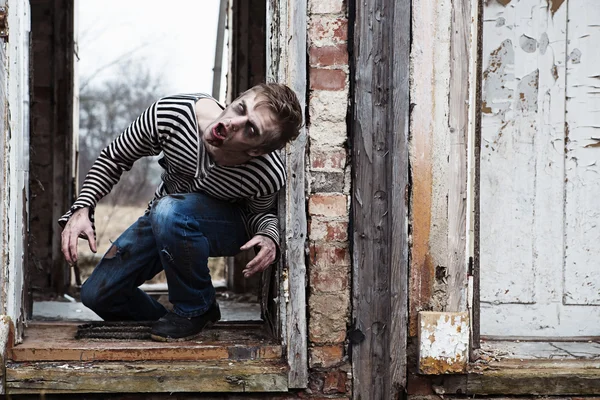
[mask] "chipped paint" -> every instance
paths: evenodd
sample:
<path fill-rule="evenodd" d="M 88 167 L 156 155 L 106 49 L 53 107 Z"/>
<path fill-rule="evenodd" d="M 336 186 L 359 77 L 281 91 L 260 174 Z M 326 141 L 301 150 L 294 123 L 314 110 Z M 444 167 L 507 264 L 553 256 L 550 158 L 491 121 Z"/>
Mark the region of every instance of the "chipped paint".
<path fill-rule="evenodd" d="M 539 70 L 535 70 L 521 79 L 517 87 L 517 90 L 519 94 L 519 101 L 517 102 L 516 109 L 523 114 L 528 113 L 535 113 L 538 109 L 538 99 L 539 77 Z"/>
<path fill-rule="evenodd" d="M 513 90 L 508 87 L 507 82 L 513 81 L 514 77 L 513 73 L 515 54 L 513 48 L 512 41 L 508 39 L 502 42 L 500 46 L 490 53 L 488 65 L 483 74 L 484 83 L 482 100 L 491 111 L 490 113 L 503 113 L 510 109 L 513 95 Z"/>
<path fill-rule="evenodd" d="M 578 49 L 576 48 L 570 53 L 569 57 L 572 63 L 575 64 L 579 64 L 581 61 L 582 52 Z"/>
<path fill-rule="evenodd" d="M 548 7 L 550 10 L 553 17 L 554 17 L 555 14 L 564 2 L 564 0 L 547 0 L 548 6 Z"/>
<path fill-rule="evenodd" d="M 547 49 L 549 45 L 549 38 L 547 32 L 543 32 L 540 38 L 539 42 L 539 46 L 540 54 L 543 55 L 545 54 Z"/>
<path fill-rule="evenodd" d="M 497 0 L 497 2 L 506 7 L 511 1 L 512 0 Z"/>
<path fill-rule="evenodd" d="M 449 146 L 448 117 L 448 90 L 450 75 L 450 40 L 452 3 L 448 0 L 415 0 L 413 4 L 413 21 L 411 59 L 411 75 L 410 96 L 414 106 L 411 113 L 410 132 L 413 132 L 410 139 L 411 191 L 411 253 L 409 287 L 409 336 L 418 336 L 418 311 L 435 309 L 444 303 L 444 299 L 435 279 L 435 270 L 438 265 L 445 265 L 447 254 L 447 193 L 448 169 L 444 167 L 447 163 L 447 150 Z M 421 29 L 417 27 L 429 26 L 432 29 Z"/>
<path fill-rule="evenodd" d="M 558 80 L 559 76 L 558 72 L 558 68 L 557 68 L 556 64 L 554 64 L 551 70 L 551 73 L 555 81 Z"/>
<path fill-rule="evenodd" d="M 520 36 L 519 40 L 519 44 L 522 50 L 528 53 L 533 53 L 536 51 L 537 47 L 537 40 L 524 34 Z"/>
<path fill-rule="evenodd" d="M 468 312 L 453 313 L 449 312 L 419 312 L 419 372 L 423 374 L 433 374 L 433 375 L 465 372 L 468 364 L 469 330 L 469 323 Z"/>

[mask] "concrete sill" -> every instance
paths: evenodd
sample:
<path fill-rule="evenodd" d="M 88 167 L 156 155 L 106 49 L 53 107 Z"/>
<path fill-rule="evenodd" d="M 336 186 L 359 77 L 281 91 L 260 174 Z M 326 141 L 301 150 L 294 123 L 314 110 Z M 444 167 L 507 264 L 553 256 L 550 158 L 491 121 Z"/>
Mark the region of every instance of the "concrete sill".
<path fill-rule="evenodd" d="M 483 367 L 479 365 L 472 365 L 467 374 L 441 377 L 442 381 L 440 385 L 436 387 L 437 394 L 490 395 L 588 395 L 600 393 L 600 360 L 516 360 L 512 359 L 492 362 Z"/>

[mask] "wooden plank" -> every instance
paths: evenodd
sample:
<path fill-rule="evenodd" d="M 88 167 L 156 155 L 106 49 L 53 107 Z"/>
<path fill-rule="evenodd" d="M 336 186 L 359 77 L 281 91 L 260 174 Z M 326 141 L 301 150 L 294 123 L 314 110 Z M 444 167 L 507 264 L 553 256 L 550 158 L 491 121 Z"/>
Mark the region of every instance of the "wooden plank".
<path fill-rule="evenodd" d="M 448 234 L 447 230 L 448 212 L 447 208 L 449 131 L 448 120 L 448 98 L 450 71 L 450 50 L 451 2 L 447 0 L 412 0 L 412 36 L 410 102 L 411 100 L 410 131 L 415 133 L 410 137 L 411 203 L 411 244 L 409 336 L 417 336 L 417 317 L 419 311 L 431 309 L 432 304 L 445 304 L 447 297 L 447 282 Z"/>
<path fill-rule="evenodd" d="M 9 175 L 10 167 L 10 156 L 8 144 L 9 138 L 9 124 L 7 112 L 7 61 L 5 45 L 0 43 L 0 263 L 0 314 L 6 315 L 8 303 L 7 298 L 9 289 L 8 282 L 9 271 L 8 271 L 10 248 L 8 244 L 9 225 L 7 216 L 9 211 L 10 197 Z M 6 7 L 6 0 L 0 0 L 0 7 Z"/>
<path fill-rule="evenodd" d="M 390 369 L 392 392 L 396 395 L 406 386 L 407 372 L 407 357 L 406 353 L 407 343 L 408 307 L 408 271 L 409 249 L 408 240 L 409 206 L 409 148 L 408 141 L 409 135 L 410 85 L 409 81 L 410 55 L 411 1 L 394 1 L 392 10 L 394 15 L 391 43 L 393 58 L 391 76 L 392 80 L 391 101 L 392 105 L 389 117 L 394 133 L 390 141 L 392 151 L 390 157 L 390 199 L 389 206 L 392 211 L 390 221 L 390 295 Z"/>
<path fill-rule="evenodd" d="M 7 21 L 10 28 L 9 40 L 6 49 L 6 55 L 8 63 L 8 85 L 7 89 L 8 107 L 8 131 L 5 145 L 10 146 L 7 151 L 8 179 L 7 183 L 10 188 L 8 195 L 8 211 L 5 216 L 8 226 L 5 239 L 7 242 L 5 258 L 8 262 L 1 267 L 9 269 L 3 274 L 7 279 L 3 282 L 6 287 L 6 313 L 16 325 L 15 340 L 20 341 L 23 333 L 24 283 L 24 274 L 26 263 L 28 224 L 27 207 L 29 187 L 29 46 L 30 21 L 29 2 L 9 0 Z"/>
<path fill-rule="evenodd" d="M 575 395 L 591 395 L 600 393 L 600 371 L 596 369 L 571 369 L 565 368 L 557 369 L 530 368 L 526 369 L 504 369 L 492 371 L 486 371 L 480 374 L 469 374 L 467 380 L 467 395 Z"/>
<path fill-rule="evenodd" d="M 5 365 L 7 358 L 7 354 L 14 341 L 13 334 L 13 326 L 12 322 L 9 317 L 4 315 L 0 315 L 0 395 L 5 394 Z"/>
<path fill-rule="evenodd" d="M 449 105 L 450 149 L 448 163 L 449 172 L 448 197 L 448 289 L 449 293 L 446 311 L 465 311 L 467 307 L 467 266 L 466 257 L 467 243 L 466 239 L 467 229 L 466 223 L 467 203 L 467 157 L 469 109 L 470 76 L 471 34 L 471 0 L 458 0 L 452 2 L 452 20 L 450 50 L 451 51 Z"/>
<path fill-rule="evenodd" d="M 74 339 L 78 324 L 68 323 L 34 323 L 27 327 L 25 341 L 9 350 L 8 358 L 15 362 L 36 361 L 109 361 L 164 360 L 183 361 L 204 360 L 281 359 L 283 355 L 282 347 L 269 337 L 262 326 L 245 325 L 210 328 L 193 340 L 182 342 L 159 343 L 148 340 Z"/>
<path fill-rule="evenodd" d="M 406 384 L 406 353 L 407 287 L 406 283 L 408 262 L 407 252 L 408 238 L 407 233 L 408 167 L 407 141 L 408 137 L 408 88 L 410 21 L 410 1 L 380 1 L 352 3 L 357 8 L 349 13 L 355 15 L 354 42 L 353 96 L 354 100 L 352 129 L 354 170 L 353 203 L 353 317 L 356 331 L 363 334 L 365 339 L 352 345 L 352 352 L 354 398 L 398 398 Z"/>
<path fill-rule="evenodd" d="M 177 362 L 161 363 L 153 362 L 115 363 L 107 362 L 85 363 L 81 362 L 37 363 L 8 363 L 6 369 L 6 394 L 71 393 L 133 393 L 194 392 L 262 392 L 287 391 L 287 367 L 284 363 L 247 361 L 242 362 L 228 361 L 226 362 Z"/>
<path fill-rule="evenodd" d="M 287 347 L 288 362 L 290 369 L 289 382 L 290 388 L 305 388 L 308 383 L 308 363 L 306 309 L 306 277 L 305 248 L 307 236 L 307 227 L 305 197 L 306 178 L 305 173 L 306 131 L 303 127 L 298 138 L 285 149 L 285 159 L 288 181 L 279 203 L 280 224 L 283 234 L 282 260 L 283 266 L 280 278 L 279 296 L 280 302 L 282 331 L 285 336 L 284 343 Z M 268 1 L 269 29 L 272 33 L 268 48 L 267 69 L 267 78 L 287 84 L 295 91 L 300 101 L 305 116 L 305 104 L 307 80 L 306 70 L 307 58 L 307 0 Z"/>
<path fill-rule="evenodd" d="M 473 368 L 480 368 L 464 375 L 452 376 L 444 376 L 441 386 L 435 391 L 439 394 L 482 395 L 499 395 L 503 396 L 514 395 L 576 395 L 597 394 L 600 390 L 600 361 L 596 360 L 517 360 L 513 359 L 490 363 L 488 366 L 474 365 Z"/>

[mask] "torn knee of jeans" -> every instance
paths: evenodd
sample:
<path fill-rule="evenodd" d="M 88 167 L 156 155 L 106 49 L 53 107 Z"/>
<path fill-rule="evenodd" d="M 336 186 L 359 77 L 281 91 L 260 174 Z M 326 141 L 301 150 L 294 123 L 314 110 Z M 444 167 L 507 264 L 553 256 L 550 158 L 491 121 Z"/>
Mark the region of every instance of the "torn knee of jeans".
<path fill-rule="evenodd" d="M 167 247 L 166 247 L 161 250 L 162 254 L 164 254 L 167 258 L 170 263 L 174 262 L 173 261 L 173 258 L 169 251 Z"/>
<path fill-rule="evenodd" d="M 105 255 L 105 258 L 108 259 L 114 258 L 118 252 L 118 248 L 113 243 Z"/>

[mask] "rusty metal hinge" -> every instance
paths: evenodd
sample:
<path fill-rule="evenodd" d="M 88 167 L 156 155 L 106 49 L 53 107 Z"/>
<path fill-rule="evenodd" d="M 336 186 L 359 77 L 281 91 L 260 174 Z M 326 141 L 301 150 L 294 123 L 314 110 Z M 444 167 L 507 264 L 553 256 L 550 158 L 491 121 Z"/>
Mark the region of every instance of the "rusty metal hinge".
<path fill-rule="evenodd" d="M 4 40 L 4 41 L 8 41 L 8 14 L 7 7 L 3 6 L 5 7 L 0 7 L 0 38 Z"/>

